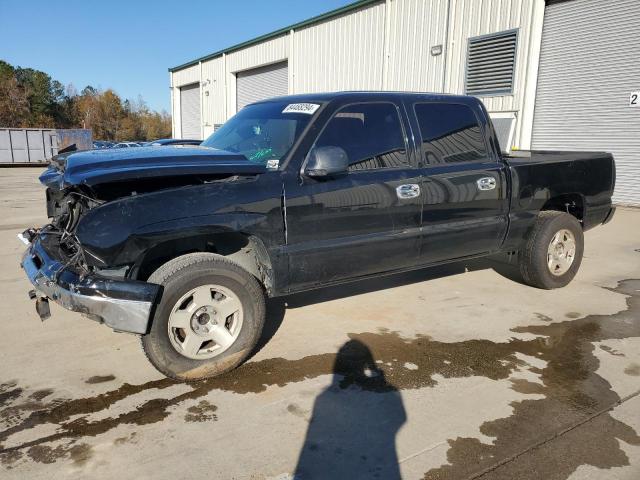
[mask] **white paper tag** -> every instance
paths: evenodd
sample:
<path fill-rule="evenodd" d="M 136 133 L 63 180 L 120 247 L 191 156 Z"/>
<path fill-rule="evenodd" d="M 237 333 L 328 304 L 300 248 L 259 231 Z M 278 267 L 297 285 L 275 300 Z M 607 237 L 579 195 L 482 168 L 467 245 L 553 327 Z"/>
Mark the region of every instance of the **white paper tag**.
<path fill-rule="evenodd" d="M 319 108 L 320 104 L 306 103 L 298 103 L 294 104 L 289 104 L 281 113 L 302 113 L 311 115 L 315 113 L 315 111 Z"/>
<path fill-rule="evenodd" d="M 275 159 L 276 160 L 268 160 L 266 164 L 266 168 L 270 170 L 277 170 L 279 166 L 279 160 Z"/>
<path fill-rule="evenodd" d="M 17 235 L 17 238 L 23 243 L 27 246 L 31 245 L 30 244 L 29 240 L 21 233 Z"/>

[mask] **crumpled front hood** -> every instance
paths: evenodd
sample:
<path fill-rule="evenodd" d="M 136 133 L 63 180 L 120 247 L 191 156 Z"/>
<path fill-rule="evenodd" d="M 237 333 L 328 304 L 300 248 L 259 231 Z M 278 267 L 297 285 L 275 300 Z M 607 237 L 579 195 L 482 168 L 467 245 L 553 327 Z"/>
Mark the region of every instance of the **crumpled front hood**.
<path fill-rule="evenodd" d="M 84 151 L 61 154 L 54 157 L 49 168 L 41 175 L 40 180 L 43 184 L 58 189 L 62 189 L 72 185 L 86 185 L 90 187 L 95 185 L 130 180 L 188 175 L 247 174 L 259 174 L 267 171 L 265 166 L 248 161 L 243 155 L 201 146 L 158 146 Z"/>

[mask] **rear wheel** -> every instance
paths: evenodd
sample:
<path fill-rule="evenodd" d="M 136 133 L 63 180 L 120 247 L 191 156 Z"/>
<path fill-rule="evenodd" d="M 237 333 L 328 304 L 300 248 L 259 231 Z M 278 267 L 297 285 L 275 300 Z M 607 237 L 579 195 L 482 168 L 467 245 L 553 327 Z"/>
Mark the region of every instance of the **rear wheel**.
<path fill-rule="evenodd" d="M 142 347 L 149 360 L 163 375 L 180 380 L 198 380 L 218 375 L 234 368 L 247 358 L 257 343 L 263 327 L 265 314 L 265 303 L 263 290 L 255 277 L 235 263 L 218 254 L 196 253 L 177 258 L 160 267 L 147 281 L 163 285 L 163 295 L 157 307 L 149 333 L 142 337 Z"/>
<path fill-rule="evenodd" d="M 566 286 L 576 275 L 581 263 L 584 249 L 584 239 L 582 227 L 576 218 L 567 213 L 554 211 L 545 211 L 540 213 L 533 228 L 527 237 L 525 244 L 519 255 L 519 270 L 524 282 L 537 288 L 552 289 Z"/>

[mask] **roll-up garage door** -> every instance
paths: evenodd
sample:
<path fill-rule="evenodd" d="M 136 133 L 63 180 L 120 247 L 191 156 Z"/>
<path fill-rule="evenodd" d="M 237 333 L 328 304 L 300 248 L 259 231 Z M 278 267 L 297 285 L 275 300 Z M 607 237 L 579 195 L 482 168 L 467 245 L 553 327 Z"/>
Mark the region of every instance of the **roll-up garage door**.
<path fill-rule="evenodd" d="M 287 62 L 283 62 L 276 64 L 270 65 L 237 73 L 236 77 L 237 81 L 236 85 L 237 89 L 237 109 L 238 111 L 248 104 L 271 97 L 286 95 L 288 94 L 288 69 Z"/>
<path fill-rule="evenodd" d="M 640 92 L 640 0 L 620 0 L 605 2 L 598 0 L 572 0 L 548 5 L 545 11 L 542 45 L 532 143 L 533 149 L 586 150 L 607 151 L 614 154 L 617 167 L 617 183 L 614 199 L 617 203 L 640 205 L 640 106 L 632 107 L 632 92 Z"/>
<path fill-rule="evenodd" d="M 181 125 L 181 137 L 185 139 L 201 139 L 200 116 L 200 93 L 199 84 L 195 84 L 186 86 L 180 88 L 180 103 Z"/>

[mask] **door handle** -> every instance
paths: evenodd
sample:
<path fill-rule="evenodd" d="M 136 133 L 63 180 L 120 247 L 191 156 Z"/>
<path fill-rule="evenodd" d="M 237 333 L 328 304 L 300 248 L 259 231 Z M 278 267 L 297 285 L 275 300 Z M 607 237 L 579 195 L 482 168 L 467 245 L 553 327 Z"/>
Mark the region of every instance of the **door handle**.
<path fill-rule="evenodd" d="M 479 190 L 483 191 L 487 191 L 492 190 L 496 188 L 496 179 L 493 177 L 485 177 L 478 179 L 476 183 Z"/>
<path fill-rule="evenodd" d="M 399 199 L 409 199 L 418 197 L 420 194 L 420 186 L 417 184 L 405 184 L 397 187 L 396 192 Z"/>

